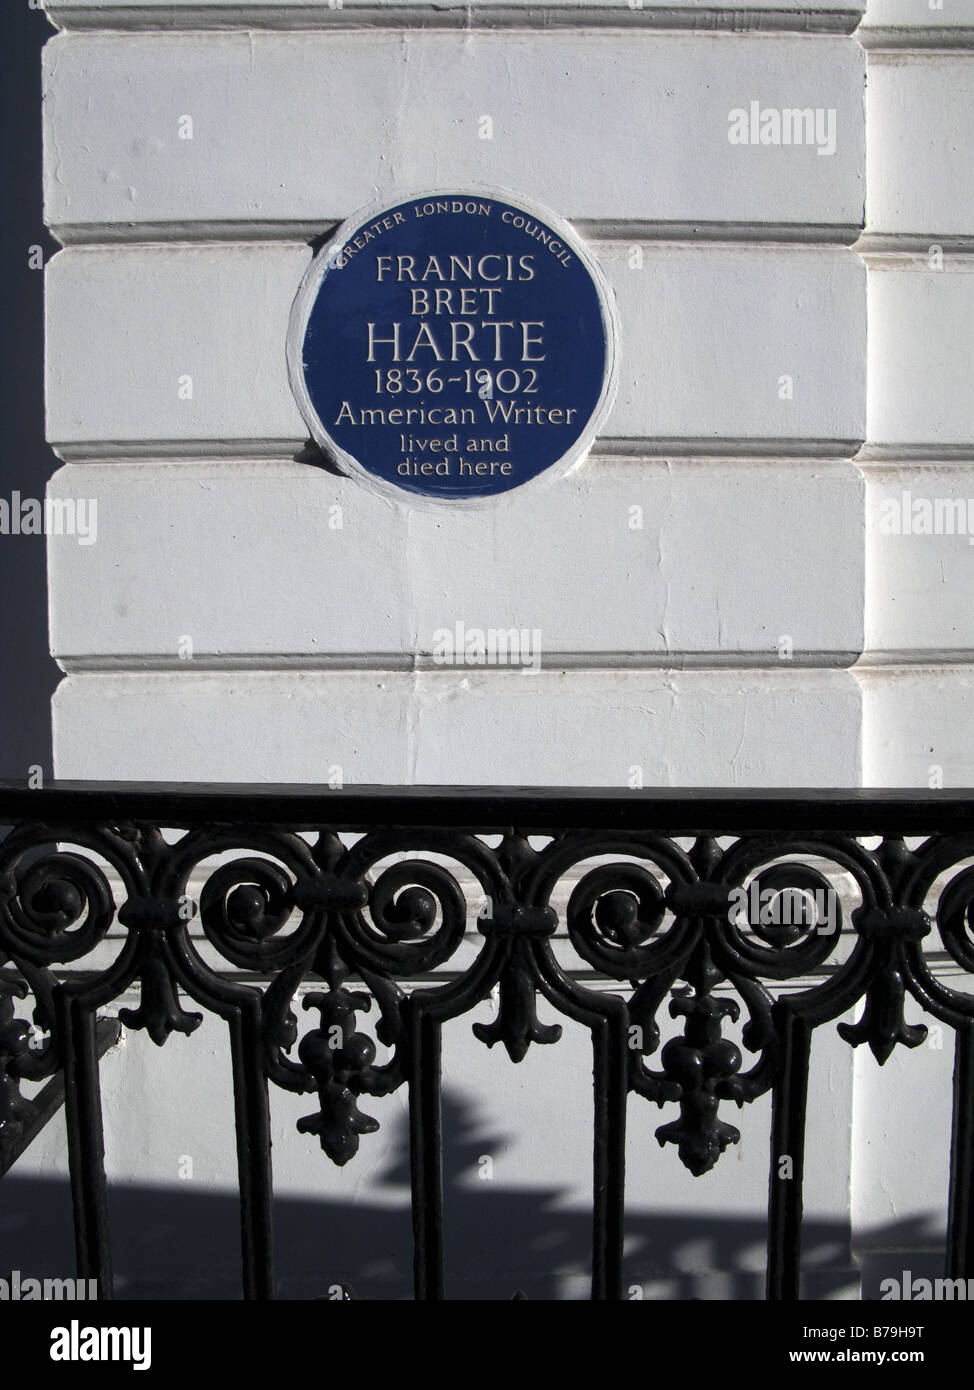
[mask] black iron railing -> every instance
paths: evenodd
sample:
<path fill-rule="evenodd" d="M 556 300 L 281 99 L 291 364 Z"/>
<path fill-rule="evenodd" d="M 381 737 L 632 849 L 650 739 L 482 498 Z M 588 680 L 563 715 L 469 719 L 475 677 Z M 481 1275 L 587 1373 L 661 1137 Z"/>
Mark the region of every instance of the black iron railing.
<path fill-rule="evenodd" d="M 500 1042 L 517 1063 L 533 1044 L 555 1044 L 561 1029 L 538 1020 L 537 995 L 590 1031 L 594 1058 L 592 1298 L 621 1297 L 626 1113 L 630 1092 L 673 1112 L 656 1132 L 694 1175 L 708 1171 L 739 1136 L 720 1108 L 771 1093 L 767 1297 L 798 1298 L 807 1081 L 812 1031 L 864 1001 L 858 1021 L 838 1029 L 852 1047 L 866 1044 L 882 1064 L 898 1044 L 915 1048 L 927 1031 L 904 1020 L 906 995 L 956 1033 L 946 1275 L 974 1274 L 974 994 L 947 985 L 931 967 L 930 940 L 963 972 L 974 972 L 974 792 L 779 792 L 301 787 L 54 783 L 40 791 L 0 785 L 0 943 L 0 1157 L 6 1167 L 50 1110 L 63 1077 L 79 1278 L 96 1279 L 103 1299 L 112 1287 L 98 1062 L 119 1026 L 97 1015 L 131 987 L 141 990 L 139 1007 L 117 1011 L 124 1028 L 145 1030 L 160 1047 L 174 1030 L 191 1035 L 202 1016 L 183 1007 L 181 994 L 227 1021 L 231 1043 L 245 1297 L 270 1298 L 274 1291 L 268 1085 L 316 1095 L 317 1108 L 298 1123 L 336 1164 L 346 1164 L 377 1125 L 359 1100 L 408 1087 L 416 1298 L 443 1297 L 441 1028 L 498 989 L 498 1016 L 473 1030 L 488 1047 Z M 319 1019 L 301 1038 L 291 1003 L 308 980 L 321 983 L 303 1002 Z M 447 969 L 473 927 L 483 940 L 471 966 Z M 49 1038 L 41 1049 L 12 1001 L 20 997 Z M 384 1061 L 359 1016 L 375 1005 Z M 666 1001 L 680 1031 L 661 1046 L 660 1016 Z M 557 932 L 582 968 L 572 971 L 553 948 Z M 53 1079 L 34 1100 L 20 1095 L 20 1082 Z M 204 960 L 203 937 L 227 968 Z M 743 1017 L 742 1048 L 726 1034 Z"/>

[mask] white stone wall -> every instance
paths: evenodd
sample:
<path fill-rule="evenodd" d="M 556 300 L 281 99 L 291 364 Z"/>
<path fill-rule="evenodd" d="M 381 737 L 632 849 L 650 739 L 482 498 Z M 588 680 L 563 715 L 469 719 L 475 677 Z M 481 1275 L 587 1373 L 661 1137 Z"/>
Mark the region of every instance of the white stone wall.
<path fill-rule="evenodd" d="M 967 537 L 885 535 L 880 503 L 909 489 L 965 498 L 974 434 L 970 373 L 974 334 L 971 1 L 882 0 L 861 29 L 856 7 L 761 0 L 747 6 L 515 0 L 436 6 L 393 0 L 331 6 L 318 0 L 69 0 L 46 7 L 61 30 L 45 50 L 46 219 L 65 247 L 48 266 L 48 435 L 62 460 L 51 494 L 98 499 L 98 542 L 50 539 L 51 647 L 66 674 L 54 700 L 55 772 L 65 778 L 268 781 L 422 782 L 625 785 L 636 768 L 648 786 L 926 785 L 934 764 L 948 786 L 974 783 L 966 724 L 971 668 Z M 393 503 L 300 458 L 307 434 L 288 389 L 283 349 L 288 313 L 316 237 L 375 198 L 448 185 L 506 187 L 570 219 L 604 269 L 617 302 L 622 344 L 618 400 L 586 464 L 538 498 L 511 493 L 475 517 Z M 753 1292 L 759 1285 L 708 1229 L 709 1214 L 733 1212 L 758 1267 L 766 1192 L 766 1106 L 735 1117 L 746 1137 L 705 1180 L 689 1180 L 651 1138 L 660 1116 L 634 1100 L 630 1200 L 676 1232 L 660 1292 Z M 467 1020 L 450 1061 L 486 1135 L 514 1135 L 500 1187 L 561 1190 L 580 1212 L 587 1202 L 586 1049 L 563 1043 L 516 1068 L 470 1041 Z M 853 1137 L 878 1104 L 872 1057 L 853 1062 L 829 1026 L 817 1045 L 807 1209 L 827 1290 L 854 1287 L 841 1246 L 851 1209 L 867 1223 L 880 1250 L 890 1213 Z M 158 1056 L 138 1038 L 106 1063 L 112 1176 L 174 1184 L 178 1154 L 213 1151 L 204 1182 L 227 1191 L 229 1150 L 155 1116 L 188 1085 L 215 1117 L 227 1086 L 203 1075 L 179 1038 Z M 294 1131 L 289 1099 L 276 1097 L 281 1190 L 389 1202 L 372 1169 L 395 1125 L 366 1141 L 368 1164 L 334 1173 Z M 468 625 L 541 629 L 542 673 L 435 669 L 430 656 L 435 628 Z M 731 144 L 728 115 L 753 103 L 834 113 L 835 149 Z M 49 1173 L 64 1164 L 54 1127 L 24 1160 Z M 138 1142 L 125 1133 L 135 1095 L 147 1098 Z M 926 1061 L 947 1086 L 949 1051 Z"/>
<path fill-rule="evenodd" d="M 82 483 L 102 500 L 98 545 L 52 548 L 52 647 L 68 674 L 54 702 L 59 775 L 317 779 L 335 763 L 356 780 L 620 782 L 638 765 L 648 783 L 855 784 L 861 780 L 861 693 L 849 667 L 863 649 L 862 475 L 850 461 L 865 433 L 866 271 L 850 246 L 861 228 L 864 190 L 864 58 L 846 11 L 767 12 L 738 34 L 719 10 L 662 18 L 622 4 L 558 11 L 500 5 L 431 22 L 421 7 L 233 6 L 208 7 L 68 5 L 47 52 L 47 217 L 66 246 L 49 273 L 49 436 L 68 465 L 52 485 L 68 495 Z M 575 222 L 605 270 L 618 303 L 623 349 L 617 402 L 586 468 L 542 500 L 512 496 L 476 519 L 424 514 L 369 496 L 353 482 L 293 461 L 307 435 L 287 386 L 283 348 L 289 307 L 311 253 L 307 240 L 381 195 L 453 182 L 518 189 Z M 541 630 L 545 674 L 426 672 L 435 629 L 455 623 Z M 836 150 L 731 145 L 728 114 L 752 101 L 835 112 Z M 179 658 L 183 636 L 193 639 L 193 663 Z M 269 734 L 287 708 L 287 736 Z M 146 739 L 147 715 L 167 734 Z"/>

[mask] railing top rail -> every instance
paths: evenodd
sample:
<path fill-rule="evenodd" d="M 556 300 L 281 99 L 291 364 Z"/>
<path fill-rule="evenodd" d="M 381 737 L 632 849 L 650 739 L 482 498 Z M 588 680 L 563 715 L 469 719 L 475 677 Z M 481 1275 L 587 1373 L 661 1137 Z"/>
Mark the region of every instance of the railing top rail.
<path fill-rule="evenodd" d="M 332 825 L 351 831 L 392 824 L 403 827 L 448 826 L 486 833 L 514 827 L 524 833 L 593 828 L 685 834 L 757 834 L 775 831 L 896 835 L 962 832 L 974 830 L 974 788 L 936 790 L 867 788 L 663 788 L 394 785 L 347 785 L 341 789 L 309 784 L 192 783 L 53 780 L 34 790 L 20 782 L 0 781 L 0 823 L 81 819 L 113 822 L 150 820 L 175 826 L 225 822 L 237 824 L 275 823 L 301 829 Z"/>

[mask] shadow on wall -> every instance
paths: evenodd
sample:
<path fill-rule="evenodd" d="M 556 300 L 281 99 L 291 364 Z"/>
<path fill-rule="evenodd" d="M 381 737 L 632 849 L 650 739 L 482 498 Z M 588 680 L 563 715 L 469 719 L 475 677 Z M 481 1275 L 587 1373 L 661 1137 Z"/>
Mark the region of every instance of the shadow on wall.
<path fill-rule="evenodd" d="M 451 1299 L 508 1300 L 518 1291 L 532 1299 L 587 1298 L 592 1219 L 587 1211 L 565 1208 L 558 1189 L 518 1188 L 477 1180 L 478 1158 L 490 1144 L 469 1101 L 444 1094 L 444 1155 L 446 1296 Z M 360 1299 L 410 1299 L 412 1239 L 409 1204 L 408 1131 L 403 1119 L 398 1122 L 392 1161 L 373 1176 L 378 1190 L 389 1193 L 389 1205 L 337 1201 L 327 1196 L 329 1162 L 322 1157 L 322 1198 L 279 1196 L 275 1203 L 275 1242 L 279 1297 L 292 1299 L 333 1298 L 342 1284 Z M 113 1184 L 110 1199 L 117 1297 L 140 1299 L 239 1299 L 238 1202 L 234 1192 L 204 1192 L 187 1183 L 174 1188 Z M 650 1299 L 762 1299 L 765 1221 L 752 1217 L 714 1216 L 663 1210 L 627 1215 L 624 1287 L 629 1296 Z M 14 1172 L 0 1184 L 0 1278 L 19 1268 L 22 1277 L 68 1277 L 75 1272 L 68 1179 L 18 1178 Z M 863 1297 L 879 1298 L 879 1280 L 909 1267 L 917 1277 L 935 1278 L 943 1273 L 937 1233 L 921 1221 L 906 1221 L 872 1236 L 873 1247 L 863 1265 Z M 849 1227 L 842 1223 L 808 1219 L 804 1228 L 805 1298 L 856 1297 L 858 1277 L 851 1257 Z"/>

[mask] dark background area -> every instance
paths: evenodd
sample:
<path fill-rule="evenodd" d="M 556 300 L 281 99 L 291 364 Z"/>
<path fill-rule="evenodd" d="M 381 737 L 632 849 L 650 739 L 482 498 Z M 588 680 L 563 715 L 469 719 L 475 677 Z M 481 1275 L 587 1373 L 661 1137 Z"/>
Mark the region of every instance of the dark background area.
<path fill-rule="evenodd" d="M 43 271 L 29 268 L 31 247 L 41 246 L 45 264 L 59 248 L 43 226 L 42 185 L 41 49 L 54 31 L 42 11 L 30 8 L 28 0 L 5 0 L 0 25 L 0 114 L 3 202 L 2 226 L 3 318 L 0 334 L 0 410 L 3 422 L 3 447 L 0 456 L 0 496 L 9 503 L 13 492 L 43 500 L 46 483 L 60 463 L 44 440 L 44 382 Z M 41 765 L 46 776 L 52 774 L 50 699 L 61 673 L 48 652 L 46 540 L 44 535 L 0 535 L 0 777 L 24 781 L 31 765 Z"/>

